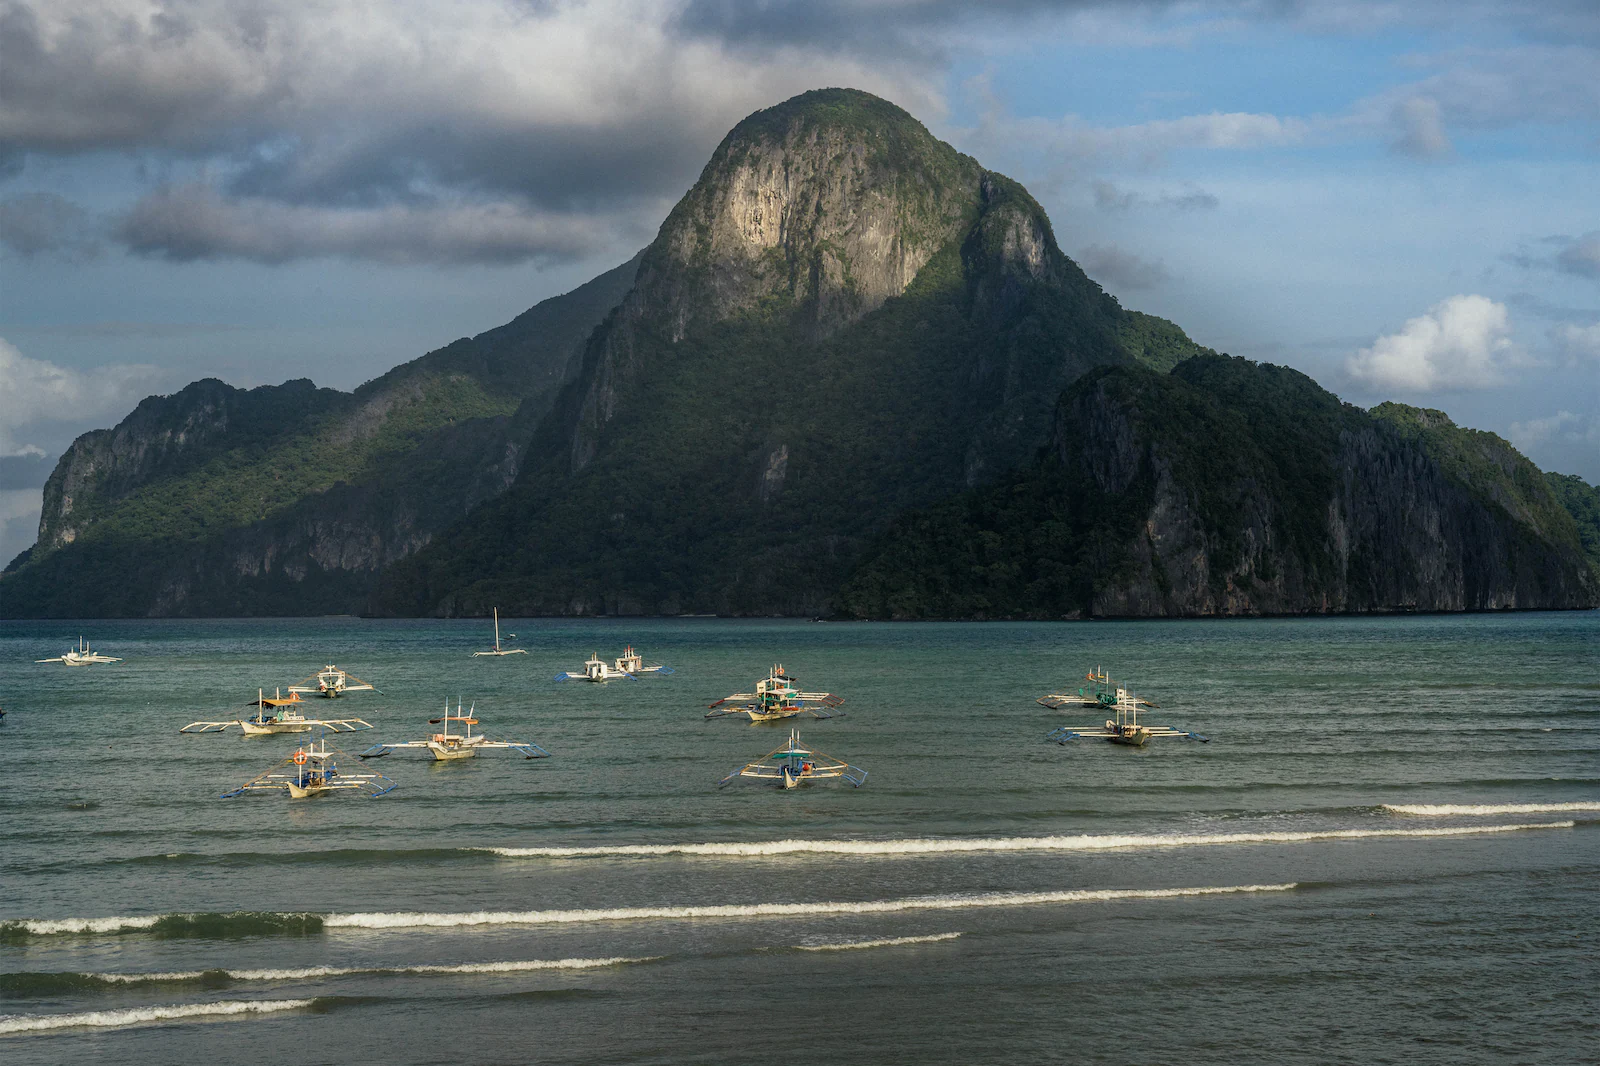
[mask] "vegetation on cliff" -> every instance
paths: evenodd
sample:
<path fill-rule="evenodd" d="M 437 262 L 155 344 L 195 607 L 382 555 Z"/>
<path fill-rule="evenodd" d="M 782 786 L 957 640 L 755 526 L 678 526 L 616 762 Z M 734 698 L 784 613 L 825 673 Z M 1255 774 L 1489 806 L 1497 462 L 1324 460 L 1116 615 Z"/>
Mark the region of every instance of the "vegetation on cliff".
<path fill-rule="evenodd" d="M 1345 404 L 1297 371 L 1220 355 L 1187 360 L 1165 376 L 1137 367 L 1105 368 L 1083 376 L 1061 400 L 1055 442 L 1036 467 L 901 518 L 866 553 L 835 601 L 841 616 L 877 618 L 1048 618 L 1121 613 L 1190 614 L 1333 610 L 1399 610 L 1462 598 L 1465 606 L 1496 606 L 1533 594 L 1560 606 L 1593 605 L 1598 584 L 1582 572 L 1578 528 L 1534 467 L 1497 436 L 1457 428 L 1439 412 L 1386 404 L 1369 413 Z M 1406 515 L 1378 515 L 1403 493 L 1435 510 L 1423 520 L 1433 532 L 1420 538 L 1394 534 Z M 1436 587 L 1415 580 L 1417 567 L 1450 571 Z M 1176 587 L 1198 574 L 1206 587 Z"/>

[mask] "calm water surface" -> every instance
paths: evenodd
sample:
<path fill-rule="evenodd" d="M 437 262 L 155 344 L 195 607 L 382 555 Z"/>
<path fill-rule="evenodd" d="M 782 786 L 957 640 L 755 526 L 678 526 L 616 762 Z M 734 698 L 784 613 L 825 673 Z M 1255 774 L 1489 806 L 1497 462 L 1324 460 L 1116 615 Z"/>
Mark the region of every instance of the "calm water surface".
<path fill-rule="evenodd" d="M 791 1056 L 865 1062 L 1306 1063 L 1600 1062 L 1600 892 L 1600 613 L 1489 616 L 1156 623 L 860 625 L 789 622 L 510 620 L 528 656 L 470 659 L 491 637 L 486 622 L 323 620 L 0 624 L 0 1062 L 353 1062 L 737 1063 Z M 177 734 L 190 720 L 235 717 L 258 688 L 290 684 L 331 661 L 381 688 L 308 708 L 367 718 L 375 730 L 333 740 L 346 751 L 424 735 L 446 696 L 472 702 L 490 735 L 542 744 L 554 757 L 531 762 L 501 753 L 444 765 L 400 752 L 375 764 L 399 784 L 385 797 L 217 796 L 280 761 L 303 738 Z M 717 778 L 779 745 L 787 729 L 701 717 L 711 700 L 748 687 L 776 660 L 811 687 L 845 695 L 845 716 L 801 724 L 808 745 L 869 770 L 864 789 L 824 782 L 787 792 Z M 1100 717 L 1035 705 L 1099 663 L 1162 706 L 1150 720 L 1207 734 L 1213 742 L 1155 741 L 1146 750 L 1044 741 L 1048 729 Z M 672 677 L 604 685 L 553 683 L 552 675 L 629 643 L 678 670 Z M 31 661 L 64 652 L 80 632 L 122 664 L 73 669 Z"/>

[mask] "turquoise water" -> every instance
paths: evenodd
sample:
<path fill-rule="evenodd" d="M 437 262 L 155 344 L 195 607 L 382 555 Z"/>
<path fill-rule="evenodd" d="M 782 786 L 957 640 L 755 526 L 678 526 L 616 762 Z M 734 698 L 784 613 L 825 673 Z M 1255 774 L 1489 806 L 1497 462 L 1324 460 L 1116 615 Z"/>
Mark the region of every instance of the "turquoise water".
<path fill-rule="evenodd" d="M 0 1058 L 8 1063 L 266 1061 L 733 1063 L 792 1053 L 871 1062 L 1593 1062 L 1600 858 L 1600 613 L 1445 617 L 1050 624 L 892 625 L 705 620 L 507 621 L 528 656 L 470 659 L 490 638 L 486 622 L 326 620 L 0 623 L 0 809 Z M 444 765 L 400 752 L 372 764 L 399 783 L 386 797 L 216 797 L 279 761 L 304 738 L 177 735 L 188 721 L 235 716 L 259 688 L 290 684 L 331 661 L 382 689 L 308 707 L 368 719 L 376 729 L 331 741 L 346 751 L 425 735 L 447 696 L 472 703 L 489 735 L 547 747 L 546 761 L 496 754 Z M 785 740 L 787 728 L 702 718 L 711 700 L 748 687 L 776 660 L 809 687 L 844 695 L 843 717 L 800 724 L 807 745 L 870 771 L 865 788 L 819 782 L 790 792 L 716 780 Z M 1035 705 L 1098 663 L 1162 706 L 1149 719 L 1213 737 L 1130 750 L 1098 742 L 1046 743 L 1048 729 L 1102 716 Z M 550 679 L 629 642 L 678 671 L 670 677 L 597 686 Z M 120 664 L 77 669 L 31 662 L 64 651 L 81 631 Z"/>

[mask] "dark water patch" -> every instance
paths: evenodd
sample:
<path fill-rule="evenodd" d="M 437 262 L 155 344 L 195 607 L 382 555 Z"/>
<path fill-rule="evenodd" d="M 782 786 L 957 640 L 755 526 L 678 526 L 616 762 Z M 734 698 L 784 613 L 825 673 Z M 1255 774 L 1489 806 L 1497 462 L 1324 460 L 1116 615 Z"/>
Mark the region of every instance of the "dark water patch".
<path fill-rule="evenodd" d="M 236 982 L 226 970 L 214 969 L 187 973 L 114 975 L 70 972 L 27 972 L 0 974 L 0 998 L 16 998 L 27 999 L 74 994 L 101 993 L 148 985 L 174 986 L 214 990 L 230 987 Z"/>
<path fill-rule="evenodd" d="M 192 913 L 118 918 L 9 920 L 0 923 L 0 943 L 22 943 L 36 937 L 68 935 L 88 936 L 105 935 L 142 935 L 162 939 L 236 939 L 261 936 L 299 936 L 319 934 L 323 929 L 323 916 L 310 913 L 240 911 L 227 913 Z"/>

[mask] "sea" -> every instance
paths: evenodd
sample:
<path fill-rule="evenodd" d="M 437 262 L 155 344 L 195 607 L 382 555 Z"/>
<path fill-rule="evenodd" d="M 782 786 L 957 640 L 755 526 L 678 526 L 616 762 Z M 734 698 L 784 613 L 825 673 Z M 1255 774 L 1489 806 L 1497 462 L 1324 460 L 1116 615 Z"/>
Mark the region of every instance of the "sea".
<path fill-rule="evenodd" d="M 470 657 L 493 641 L 489 620 L 166 620 L 0 623 L 0 1062 L 27 1064 L 442 1063 L 1572 1063 L 1600 1061 L 1600 612 L 1308 619 L 908 624 L 706 619 L 500 620 L 512 657 Z M 258 690 L 290 685 L 332 662 L 378 688 L 305 707 L 374 726 L 329 738 L 349 773 L 381 771 L 396 786 L 384 795 L 223 794 L 275 766 L 309 737 L 178 733 L 190 721 L 240 717 Z M 821 780 L 787 791 L 724 775 L 788 742 L 790 727 L 704 717 L 715 699 L 750 688 L 776 662 L 808 688 L 842 695 L 841 715 L 798 720 L 802 744 L 868 771 L 864 786 Z M 1157 738 L 1142 750 L 1045 734 L 1105 718 L 1091 709 L 1049 710 L 1037 697 L 1077 690 L 1098 667 L 1158 705 L 1145 719 L 1209 738 Z M 446 764 L 407 749 L 364 763 L 354 754 L 376 742 L 419 739 L 460 698 L 491 738 L 536 743 L 551 757 L 529 761 L 505 749 Z M 672 674 L 600 685 L 553 679 L 631 644 Z M 32 661 L 65 652 L 81 636 L 122 662 L 76 669 Z"/>

